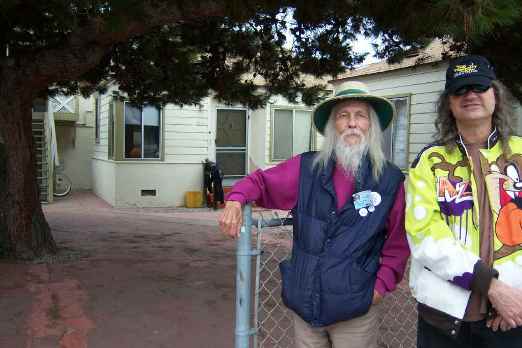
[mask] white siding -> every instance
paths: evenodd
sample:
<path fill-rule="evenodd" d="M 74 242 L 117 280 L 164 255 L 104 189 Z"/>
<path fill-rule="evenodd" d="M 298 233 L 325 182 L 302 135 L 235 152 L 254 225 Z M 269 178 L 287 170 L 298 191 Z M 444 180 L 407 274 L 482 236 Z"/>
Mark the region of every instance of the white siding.
<path fill-rule="evenodd" d="M 200 106 L 180 106 L 169 104 L 164 107 L 164 137 L 165 145 L 164 147 L 166 163 L 200 163 L 209 157 L 209 148 L 208 144 L 209 132 L 208 101 Z"/>
<path fill-rule="evenodd" d="M 269 116 L 269 108 L 261 108 L 256 110 L 252 110 L 250 114 L 250 124 L 249 149 L 249 171 L 252 172 L 259 168 L 266 168 L 266 161 L 267 141 L 270 131 L 267 127 L 267 120 Z"/>
<path fill-rule="evenodd" d="M 208 146 L 209 131 L 208 122 L 208 107 L 204 105 L 202 107 L 196 106 L 178 106 L 169 104 L 163 109 L 164 125 L 164 135 L 165 163 L 200 163 L 209 155 Z M 100 136 L 99 143 L 95 145 L 94 158 L 108 160 L 108 130 L 109 108 L 112 97 L 112 91 L 116 89 L 112 87 L 109 91 L 101 96 L 100 119 Z"/>
<path fill-rule="evenodd" d="M 114 87 L 110 87 L 105 93 L 100 96 L 101 99 L 100 104 L 100 133 L 99 142 L 95 146 L 93 157 L 96 159 L 108 160 L 108 129 L 109 109 L 110 103 L 112 99 L 112 92 L 118 89 Z"/>

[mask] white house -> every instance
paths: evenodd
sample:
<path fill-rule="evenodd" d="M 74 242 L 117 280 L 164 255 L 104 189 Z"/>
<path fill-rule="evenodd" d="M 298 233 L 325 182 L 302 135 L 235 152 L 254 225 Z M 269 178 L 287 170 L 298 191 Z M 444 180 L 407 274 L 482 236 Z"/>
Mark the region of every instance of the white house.
<path fill-rule="evenodd" d="M 251 110 L 240 105 L 222 105 L 211 97 L 204 99 L 199 106 L 190 105 L 180 106 L 169 104 L 161 109 L 150 106 L 136 107 L 127 102 L 114 85 L 106 93 L 95 96 L 95 143 L 92 164 L 93 191 L 111 205 L 119 207 L 139 206 L 158 207 L 183 205 L 185 193 L 191 191 L 201 191 L 203 187 L 203 162 L 207 159 L 217 162 L 225 174 L 224 185 L 229 185 L 255 169 L 268 167 L 301 152 L 313 149 L 316 142 L 316 135 L 311 126 L 311 108 L 300 104 L 293 104 L 281 97 L 273 97 L 264 109 Z"/>

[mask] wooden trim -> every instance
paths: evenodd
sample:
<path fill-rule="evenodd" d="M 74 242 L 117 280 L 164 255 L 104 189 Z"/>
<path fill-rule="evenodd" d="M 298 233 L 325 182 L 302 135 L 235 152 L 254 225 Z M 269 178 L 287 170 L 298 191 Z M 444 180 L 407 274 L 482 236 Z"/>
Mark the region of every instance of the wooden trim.
<path fill-rule="evenodd" d="M 124 102 L 120 100 L 115 99 L 114 104 L 114 160 L 119 161 L 124 160 Z"/>
<path fill-rule="evenodd" d="M 107 156 L 109 160 L 113 160 L 114 158 L 114 114 L 115 102 L 113 98 L 109 103 L 108 117 L 107 126 Z"/>
<path fill-rule="evenodd" d="M 274 159 L 273 149 L 274 147 L 274 122 L 275 118 L 274 115 L 276 110 L 288 110 L 292 112 L 292 133 L 295 119 L 295 111 L 303 111 L 310 112 L 311 122 L 311 130 L 314 130 L 314 134 L 310 134 L 311 139 L 310 150 L 312 150 L 316 146 L 317 140 L 317 136 L 313 122 L 313 114 L 312 116 L 313 109 L 309 107 L 301 105 L 294 105 L 296 106 L 288 105 L 270 105 L 270 125 L 269 148 L 269 160 L 268 164 L 278 164 L 288 159 Z M 293 155 L 292 152 L 290 159 Z M 292 148 L 293 146 L 293 140 L 292 142 Z"/>

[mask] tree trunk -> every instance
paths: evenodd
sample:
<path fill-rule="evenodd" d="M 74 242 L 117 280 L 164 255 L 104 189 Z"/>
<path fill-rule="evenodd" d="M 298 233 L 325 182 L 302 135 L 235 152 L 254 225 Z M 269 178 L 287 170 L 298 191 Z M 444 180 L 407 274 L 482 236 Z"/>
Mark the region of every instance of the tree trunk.
<path fill-rule="evenodd" d="M 48 224 L 43 213 L 39 198 L 36 176 L 36 169 L 35 156 L 32 137 L 32 95 L 22 88 L 16 88 L 0 84 L 0 135 L 4 142 L 5 158 L 0 160 L 4 163 L 0 166 L 0 188 L 4 185 L 6 189 L 0 189 L 0 252 L 9 258 L 30 259 L 49 253 L 55 253 L 57 248 Z M 4 170 L 5 176 L 2 184 L 2 166 Z"/>

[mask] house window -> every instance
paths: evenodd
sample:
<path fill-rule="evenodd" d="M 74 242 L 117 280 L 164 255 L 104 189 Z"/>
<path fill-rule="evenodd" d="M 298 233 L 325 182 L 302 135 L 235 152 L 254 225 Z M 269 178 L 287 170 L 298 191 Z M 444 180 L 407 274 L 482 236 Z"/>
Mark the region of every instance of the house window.
<path fill-rule="evenodd" d="M 408 166 L 408 150 L 409 144 L 408 137 L 409 129 L 408 131 L 409 109 L 409 96 L 400 96 L 396 97 L 387 97 L 395 106 L 397 114 L 388 128 L 384 131 L 384 150 L 387 157 L 390 160 L 400 168 L 405 170 Z"/>
<path fill-rule="evenodd" d="M 154 106 L 147 105 L 142 107 L 138 107 L 134 106 L 129 103 L 124 103 L 124 129 L 125 147 L 124 152 L 127 159 L 160 159 L 160 130 L 161 120 L 160 109 Z"/>
<path fill-rule="evenodd" d="M 311 111 L 299 109 L 278 109 L 273 110 L 272 133 L 272 151 L 271 156 L 273 161 L 278 161 L 287 159 L 293 156 L 310 150 L 312 146 L 311 127 Z"/>
<path fill-rule="evenodd" d="M 100 119 L 101 101 L 101 97 L 96 95 L 95 100 L 95 142 L 98 144 L 100 141 Z"/>

